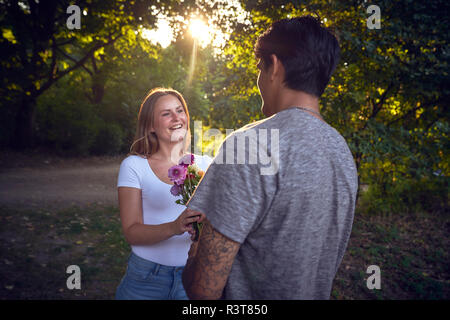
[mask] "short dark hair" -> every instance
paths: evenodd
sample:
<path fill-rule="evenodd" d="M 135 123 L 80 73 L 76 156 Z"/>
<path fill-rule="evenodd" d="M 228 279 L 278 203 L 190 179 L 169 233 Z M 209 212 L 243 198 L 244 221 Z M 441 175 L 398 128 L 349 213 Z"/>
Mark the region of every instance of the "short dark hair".
<path fill-rule="evenodd" d="M 275 54 L 285 68 L 285 83 L 287 87 L 295 90 L 302 91 L 320 97 L 324 91 L 339 60 L 340 54 L 340 50 L 338 41 L 333 32 L 329 29 L 322 26 L 320 20 L 311 16 L 304 16 L 294 18 L 281 20 L 273 23 L 270 28 L 263 33 L 258 39 L 255 48 L 255 56 L 263 61 L 263 68 L 271 67 L 272 62 L 269 55 Z"/>

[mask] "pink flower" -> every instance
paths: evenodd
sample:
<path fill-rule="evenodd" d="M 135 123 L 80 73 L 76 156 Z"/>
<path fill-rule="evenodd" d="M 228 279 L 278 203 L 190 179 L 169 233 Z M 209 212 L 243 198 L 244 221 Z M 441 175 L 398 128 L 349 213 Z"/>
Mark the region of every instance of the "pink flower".
<path fill-rule="evenodd" d="M 183 184 L 184 181 L 186 177 L 187 169 L 188 168 L 183 165 L 178 165 L 171 167 L 168 171 L 168 176 L 171 181 L 178 185 Z"/>
<path fill-rule="evenodd" d="M 180 165 L 188 166 L 194 164 L 194 155 L 192 154 L 187 154 L 180 159 L 179 164 Z"/>
<path fill-rule="evenodd" d="M 177 196 L 181 194 L 181 187 L 175 184 L 171 187 L 170 191 L 172 195 Z"/>

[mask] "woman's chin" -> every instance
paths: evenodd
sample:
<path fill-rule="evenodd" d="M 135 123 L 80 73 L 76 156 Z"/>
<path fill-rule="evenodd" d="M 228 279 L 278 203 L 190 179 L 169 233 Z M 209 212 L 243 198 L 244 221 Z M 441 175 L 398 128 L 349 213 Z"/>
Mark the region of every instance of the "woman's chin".
<path fill-rule="evenodd" d="M 179 142 L 183 141 L 186 135 L 186 130 L 182 129 L 178 129 L 173 132 L 170 139 L 171 142 Z"/>

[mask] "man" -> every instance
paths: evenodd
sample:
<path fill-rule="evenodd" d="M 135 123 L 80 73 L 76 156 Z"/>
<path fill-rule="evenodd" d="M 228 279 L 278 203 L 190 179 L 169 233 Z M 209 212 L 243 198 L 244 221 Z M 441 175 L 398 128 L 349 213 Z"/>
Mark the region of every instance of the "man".
<path fill-rule="evenodd" d="M 189 298 L 197 299 L 329 299 L 334 278 L 346 249 L 353 221 L 357 189 L 357 173 L 353 157 L 343 137 L 323 120 L 319 111 L 319 98 L 323 92 L 339 59 L 339 46 L 336 38 L 312 16 L 277 21 L 258 39 L 255 51 L 260 72 L 257 82 L 263 102 L 262 111 L 268 118 L 235 132 L 226 139 L 202 180 L 188 205 L 188 210 L 198 211 L 206 216 L 200 240 L 192 245 L 183 275 L 183 283 Z M 275 170 L 264 175 L 262 162 L 264 155 L 275 157 Z M 255 152 L 254 143 L 258 143 L 259 162 L 249 161 Z M 267 136 L 271 132 L 276 132 L 268 143 L 260 133 L 264 131 Z M 239 152 L 246 151 L 246 162 L 239 161 Z M 248 143 L 238 143 L 243 136 Z"/>

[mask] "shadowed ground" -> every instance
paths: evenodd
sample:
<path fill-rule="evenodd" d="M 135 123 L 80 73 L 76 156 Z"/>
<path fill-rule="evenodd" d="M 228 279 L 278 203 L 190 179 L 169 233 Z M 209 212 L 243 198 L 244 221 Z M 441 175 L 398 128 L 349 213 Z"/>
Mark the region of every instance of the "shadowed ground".
<path fill-rule="evenodd" d="M 38 154 L 29 155 L 13 154 L 2 154 L 0 161 L 0 299 L 112 299 L 125 270 L 130 248 L 123 238 L 117 204 L 116 180 L 120 162 L 125 156 L 76 159 L 66 159 Z M 397 212 L 387 216 L 372 216 L 365 214 L 364 209 L 358 207 L 348 247 L 335 279 L 330 299 L 450 299 L 450 274 L 449 245 L 450 223 L 448 215 L 441 216 L 428 214 L 405 215 Z M 69 290 L 65 284 L 69 275 L 65 272 L 69 265 L 78 265 L 81 270 L 81 290 Z M 381 290 L 369 290 L 365 283 L 369 276 L 366 272 L 368 265 L 378 265 L 381 270 Z"/>
<path fill-rule="evenodd" d="M 117 205 L 117 176 L 120 164 L 125 155 L 112 157 L 65 158 L 47 155 L 41 151 L 30 153 L 3 152 L 0 156 L 0 205 L 17 208 L 44 208 L 48 207 L 59 208 L 67 208 L 75 205 L 82 207 L 94 204 L 105 205 Z"/>
<path fill-rule="evenodd" d="M 79 165 L 58 167 L 54 166 L 29 168 L 14 168 L 7 171 L 0 172 L 0 204 L 13 207 L 26 208 L 56 207 L 63 208 L 69 207 L 75 205 L 83 207 L 87 205 L 96 204 L 117 205 L 117 190 L 116 185 L 119 163 L 115 162 L 95 163 L 81 165 L 81 160 Z"/>

